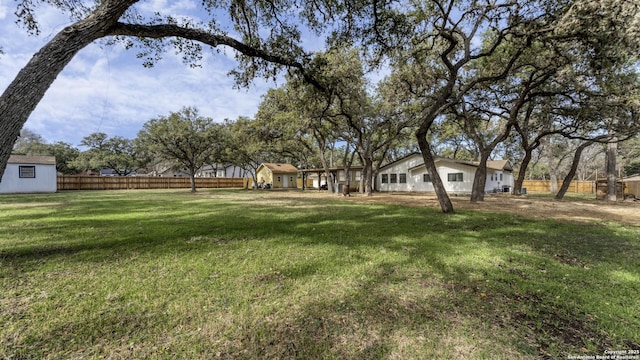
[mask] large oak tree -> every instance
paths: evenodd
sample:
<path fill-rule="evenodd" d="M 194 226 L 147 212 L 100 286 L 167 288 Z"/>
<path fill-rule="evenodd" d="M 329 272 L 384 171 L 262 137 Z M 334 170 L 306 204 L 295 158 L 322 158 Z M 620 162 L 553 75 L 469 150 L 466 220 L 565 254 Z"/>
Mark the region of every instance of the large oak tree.
<path fill-rule="evenodd" d="M 68 1 L 46 0 L 19 0 L 16 13 L 21 23 L 34 33 L 38 32 L 37 12 L 42 3 L 49 4 L 70 15 L 75 21 L 60 31 L 34 55 L 0 96 L 0 175 L 4 172 L 9 155 L 21 129 L 54 80 L 80 50 L 99 39 L 109 39 L 106 44 L 121 41 L 128 47 L 139 47 L 146 65 L 153 64 L 166 49 L 174 49 L 182 54 L 186 62 L 197 64 L 202 55 L 202 44 L 218 49 L 225 47 L 232 49 L 239 62 L 239 67 L 234 73 L 239 84 L 246 85 L 256 76 L 272 77 L 282 68 L 302 70 L 308 57 L 301 47 L 301 23 L 312 32 L 319 32 L 333 16 L 341 16 L 346 10 L 331 0 L 300 2 L 295 0 L 265 1 L 260 0 L 220 2 L 207 0 L 200 2 L 202 18 L 181 18 L 144 13 L 136 0 Z"/>
<path fill-rule="evenodd" d="M 191 191 L 196 192 L 195 176 L 196 172 L 213 158 L 219 158 L 215 152 L 220 150 L 218 143 L 222 141 L 222 125 L 214 123 L 213 119 L 200 116 L 197 109 L 186 107 L 180 111 L 172 113 L 168 116 L 163 116 L 149 120 L 138 134 L 137 140 L 140 146 L 157 159 L 175 162 L 187 169 L 191 182 Z"/>
<path fill-rule="evenodd" d="M 83 170 L 92 170 L 111 169 L 113 173 L 119 176 L 127 176 L 133 173 L 139 168 L 145 166 L 143 157 L 138 156 L 134 145 L 134 141 L 118 136 L 110 137 L 106 134 L 101 132 L 97 132 L 84 137 L 80 145 L 88 148 L 75 159 L 71 165 L 76 168 Z"/>

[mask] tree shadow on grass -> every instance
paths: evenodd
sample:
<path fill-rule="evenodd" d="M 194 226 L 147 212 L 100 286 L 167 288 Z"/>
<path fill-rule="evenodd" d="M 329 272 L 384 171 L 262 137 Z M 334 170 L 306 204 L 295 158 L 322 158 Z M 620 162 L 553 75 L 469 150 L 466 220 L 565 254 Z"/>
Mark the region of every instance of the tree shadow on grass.
<path fill-rule="evenodd" d="M 585 312 L 589 304 L 572 301 L 565 303 L 556 299 L 556 293 L 535 292 L 535 285 L 544 289 L 557 286 L 556 279 L 529 281 L 529 285 L 503 274 L 505 270 L 499 267 L 486 271 L 483 278 L 469 276 L 479 271 L 475 266 L 451 265 L 447 258 L 440 262 L 436 256 L 431 259 L 428 267 L 422 262 L 412 260 L 380 264 L 374 268 L 367 278 L 341 291 L 326 290 L 280 314 L 278 320 L 254 319 L 248 324 L 239 325 L 244 330 L 233 335 L 241 341 L 227 343 L 221 352 L 232 358 L 333 358 L 348 359 L 403 358 L 564 358 L 573 354 L 604 354 L 605 350 L 615 348 L 638 348 L 638 339 L 612 338 L 604 332 L 594 315 Z M 279 269 L 276 277 L 263 277 L 256 281 L 287 282 L 290 276 L 297 281 L 301 278 L 316 279 L 321 266 L 309 266 L 304 268 Z M 557 269 L 548 268 L 549 273 L 566 271 L 560 263 Z M 572 287 L 559 294 L 567 295 L 573 291 Z"/>
<path fill-rule="evenodd" d="M 242 337 L 244 350 L 253 348 L 252 356 L 307 358 L 319 355 L 324 358 L 379 358 L 394 357 L 406 350 L 400 343 L 407 337 L 416 336 L 423 340 L 406 345 L 417 357 L 422 350 L 439 357 L 562 357 L 583 353 L 602 355 L 606 349 L 626 347 L 637 348 L 639 339 L 619 337 L 604 332 L 597 317 L 620 317 L 619 313 L 602 313 L 599 303 L 609 299 L 607 270 L 588 275 L 591 269 L 598 266 L 637 269 L 640 245 L 633 233 L 617 236 L 597 226 L 570 226 L 563 231 L 564 225 L 554 221 L 506 220 L 501 216 L 486 215 L 482 221 L 476 222 L 463 218 L 447 217 L 446 226 L 456 225 L 459 231 L 449 238 L 438 237 L 437 226 L 432 233 L 403 231 L 403 221 L 398 219 L 393 233 L 382 231 L 376 240 L 368 240 L 365 229 L 372 226 L 384 229 L 383 219 L 393 218 L 392 210 L 381 218 L 371 214 L 370 221 L 361 221 L 362 227 L 351 224 L 357 235 L 346 238 L 334 231 L 334 236 L 323 238 L 322 242 L 347 247 L 374 246 L 405 254 L 409 261 L 381 264 L 372 274 L 372 279 L 353 288 L 355 292 L 345 296 L 311 301 L 295 318 L 276 323 L 253 323 Z M 278 273 L 298 279 L 312 279 L 319 270 L 318 265 L 291 269 L 279 269 Z M 408 275 L 401 275 L 407 267 L 417 272 L 419 285 L 411 290 L 389 288 L 389 284 L 400 285 L 417 281 Z M 464 334 L 479 330 L 484 336 L 465 338 Z M 435 292 L 440 295 L 425 298 L 421 294 Z M 343 214 L 340 219 L 347 222 L 355 219 Z M 442 343 L 450 346 L 434 352 Z M 453 334 L 444 323 L 454 325 Z M 241 349 L 227 349 L 231 354 Z M 311 247 L 317 239 L 310 239 Z"/>
<path fill-rule="evenodd" d="M 214 352 L 233 358 L 333 358 L 356 359 L 433 356 L 474 357 L 525 357 L 575 354 L 584 345 L 599 355 L 606 348 L 624 343 L 637 345 L 637 339 L 613 339 L 599 331 L 597 320 L 589 314 L 591 304 L 577 295 L 583 286 L 599 286 L 591 290 L 604 292 L 609 280 L 603 272 L 581 279 L 593 267 L 618 265 L 620 269 L 637 269 L 640 247 L 636 232 L 614 234 L 604 227 L 548 221 L 537 221 L 495 214 L 464 212 L 446 217 L 434 210 L 387 206 L 367 206 L 319 201 L 294 203 L 276 209 L 266 204 L 251 206 L 236 203 L 192 204 L 187 208 L 169 203 L 165 209 L 157 209 L 157 203 L 121 200 L 119 209 L 125 216 L 87 204 L 75 206 L 58 215 L 52 228 L 74 229 L 73 234 L 57 233 L 28 217 L 12 216 L 11 221 L 29 221 L 36 224 L 24 233 L 34 238 L 43 233 L 53 235 L 49 240 L 26 246 L 4 246 L 0 251 L 0 259 L 17 274 L 32 270 L 44 262 L 62 259 L 86 264 L 127 259 L 142 253 L 157 256 L 191 253 L 198 257 L 210 252 L 244 252 L 250 242 L 262 242 L 279 249 L 306 248 L 314 256 L 316 248 L 332 254 L 330 262 L 318 257 L 303 258 L 284 251 L 280 256 L 292 258 L 290 264 L 273 261 L 271 271 L 248 279 L 258 284 L 283 283 L 285 292 L 296 293 L 298 285 L 333 275 L 341 289 L 317 288 L 317 293 L 285 308 L 276 308 L 273 318 L 240 319 L 237 328 L 228 330 L 234 341 L 202 339 Z M 115 313 L 104 331 L 127 331 L 120 325 L 131 315 Z M 371 263 L 369 272 L 353 279 L 345 271 L 359 263 Z M 60 335 L 60 330 L 52 330 L 44 339 Z M 76 323 L 78 332 L 86 331 L 84 323 Z M 389 253 L 390 257 L 378 256 L 381 251 Z M 267 302 L 272 299 L 268 296 L 257 301 Z"/>

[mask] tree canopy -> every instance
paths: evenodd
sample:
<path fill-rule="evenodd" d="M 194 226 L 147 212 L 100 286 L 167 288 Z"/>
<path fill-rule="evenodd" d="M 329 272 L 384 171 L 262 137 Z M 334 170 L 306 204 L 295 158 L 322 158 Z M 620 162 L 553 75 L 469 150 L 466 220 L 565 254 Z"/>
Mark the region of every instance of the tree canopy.
<path fill-rule="evenodd" d="M 109 137 L 106 133 L 98 132 L 84 137 L 80 145 L 89 148 L 80 154 L 71 164 L 74 168 L 85 170 L 95 170 L 110 169 L 115 174 L 119 176 L 126 176 L 134 173 L 137 169 L 145 166 L 143 157 L 138 156 L 133 140 L 123 138 L 119 136 Z"/>
<path fill-rule="evenodd" d="M 178 112 L 173 112 L 167 116 L 163 116 L 147 121 L 138 135 L 139 146 L 158 159 L 176 162 L 188 170 L 191 182 L 191 191 L 196 192 L 195 173 L 204 165 L 210 163 L 212 158 L 217 158 L 216 150 L 222 149 L 218 144 L 221 140 L 220 133 L 221 125 L 214 123 L 213 119 L 200 116 L 197 109 L 186 107 Z"/>

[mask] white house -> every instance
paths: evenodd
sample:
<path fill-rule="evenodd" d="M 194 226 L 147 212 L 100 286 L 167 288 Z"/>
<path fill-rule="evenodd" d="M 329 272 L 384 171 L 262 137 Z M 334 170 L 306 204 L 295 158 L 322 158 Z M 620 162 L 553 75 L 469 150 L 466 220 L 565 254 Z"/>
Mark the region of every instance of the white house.
<path fill-rule="evenodd" d="M 148 169 L 148 173 L 137 173 L 137 176 L 164 177 L 189 177 L 190 175 L 188 171 L 176 163 L 165 161 L 153 165 Z"/>
<path fill-rule="evenodd" d="M 403 192 L 435 192 L 421 154 L 414 153 L 388 164 L 381 168 L 376 179 L 376 188 L 381 191 Z M 442 158 L 437 158 L 435 162 L 438 172 L 447 192 L 454 193 L 471 193 L 473 181 L 478 166 L 477 162 L 464 161 Z M 487 179 L 485 187 L 485 192 L 511 192 L 514 182 L 512 167 L 508 160 L 487 161 Z"/>
<path fill-rule="evenodd" d="M 196 176 L 201 177 L 212 177 L 235 178 L 253 178 L 253 170 L 248 170 L 234 164 L 230 163 L 222 164 L 206 165 L 197 171 Z"/>
<path fill-rule="evenodd" d="M 57 180 L 56 161 L 54 156 L 33 156 L 11 155 L 8 160 L 7 166 L 0 182 L 0 193 L 48 193 L 57 191 Z"/>

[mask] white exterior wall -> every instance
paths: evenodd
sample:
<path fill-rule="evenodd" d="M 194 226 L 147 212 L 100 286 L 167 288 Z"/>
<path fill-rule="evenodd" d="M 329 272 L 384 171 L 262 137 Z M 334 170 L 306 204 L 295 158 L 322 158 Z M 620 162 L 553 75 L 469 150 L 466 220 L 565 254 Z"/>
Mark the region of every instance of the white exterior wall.
<path fill-rule="evenodd" d="M 0 182 L 0 193 L 49 193 L 57 191 L 57 173 L 55 165 L 33 164 L 21 164 L 11 163 L 8 164 Z M 19 166 L 35 166 L 35 178 L 19 178 Z"/>
<path fill-rule="evenodd" d="M 223 166 L 225 165 L 218 165 L 216 169 L 208 164 L 201 169 L 197 172 L 196 176 L 201 177 L 213 177 L 236 178 L 253 178 L 253 171 L 246 171 L 240 167 L 235 165 Z"/>
<path fill-rule="evenodd" d="M 251 178 L 253 174 L 251 171 L 246 171 L 238 166 L 234 165 L 227 167 L 224 170 L 224 177 L 231 178 L 242 178 L 244 177 Z"/>
<path fill-rule="evenodd" d="M 390 191 L 394 192 L 401 191 L 434 191 L 431 183 L 424 183 L 423 181 L 422 175 L 426 170 L 422 166 L 422 170 L 416 169 L 410 173 L 409 169 L 424 163 L 420 154 L 415 154 L 405 159 L 385 168 L 379 172 L 375 180 L 376 184 L 376 188 L 380 191 Z M 407 175 L 407 183 L 399 183 L 399 174 L 403 173 Z M 381 181 L 383 173 L 387 175 L 389 182 L 383 184 Z M 397 174 L 396 183 L 391 183 L 390 180 L 391 174 Z"/>
<path fill-rule="evenodd" d="M 384 168 L 379 173 L 375 180 L 376 184 L 376 188 L 380 191 L 401 192 L 435 192 L 431 182 L 423 182 L 423 176 L 427 173 L 421 154 L 414 154 L 396 163 Z M 477 167 L 444 160 L 436 160 L 436 167 L 442 181 L 447 192 L 454 193 L 471 193 L 472 187 L 475 174 Z M 499 188 L 502 192 L 502 185 L 509 185 L 512 189 L 514 181 L 512 172 L 487 169 L 487 179 L 485 187 L 485 191 L 492 192 L 494 188 Z M 447 175 L 451 173 L 462 173 L 463 181 L 449 181 Z M 406 174 L 407 183 L 400 183 L 400 174 Z M 391 174 L 396 174 L 397 178 L 395 184 L 390 182 Z M 388 183 L 382 183 L 382 177 L 383 173 L 387 175 Z M 503 177 L 501 182 L 498 174 L 502 173 Z M 490 180 L 493 173 L 495 180 Z"/>
<path fill-rule="evenodd" d="M 444 162 L 437 162 L 436 165 L 441 178 L 444 184 L 446 191 L 452 193 L 468 193 L 472 191 L 473 179 L 475 175 L 476 168 L 468 165 Z M 455 182 L 448 181 L 448 173 L 463 173 L 463 181 L 453 181 Z"/>
<path fill-rule="evenodd" d="M 513 173 L 509 171 L 497 170 L 491 169 L 487 169 L 487 177 L 485 187 L 485 192 L 492 192 L 496 189 L 499 189 L 499 193 L 503 191 L 503 186 L 509 186 L 511 192 L 513 190 L 514 180 Z M 502 173 L 502 180 L 500 180 L 500 176 Z M 493 174 L 493 180 L 491 179 Z"/>

